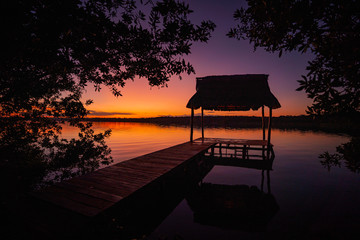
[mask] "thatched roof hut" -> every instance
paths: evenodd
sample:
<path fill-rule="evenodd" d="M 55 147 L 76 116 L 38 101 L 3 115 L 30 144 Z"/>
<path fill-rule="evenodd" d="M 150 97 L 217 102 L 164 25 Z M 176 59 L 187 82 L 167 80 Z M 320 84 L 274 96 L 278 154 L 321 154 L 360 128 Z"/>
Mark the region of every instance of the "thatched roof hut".
<path fill-rule="evenodd" d="M 197 78 L 196 87 L 196 93 L 192 96 L 187 105 L 187 108 L 197 109 L 201 107 L 205 110 L 230 111 L 239 111 L 258 110 L 261 106 L 266 106 L 273 109 L 280 108 L 281 106 L 277 99 L 271 92 L 268 83 L 268 75 L 262 74 L 248 74 L 244 75 L 233 75 L 213 76 L 201 77 Z"/>
<path fill-rule="evenodd" d="M 189 100 L 186 107 L 191 109 L 191 124 L 190 141 L 193 141 L 193 126 L 194 110 L 201 108 L 202 124 L 202 139 L 204 139 L 203 114 L 203 110 L 228 111 L 239 111 L 258 110 L 261 106 L 262 112 L 263 141 L 265 138 L 264 108 L 266 105 L 269 109 L 268 138 L 267 143 L 270 147 L 272 109 L 276 109 L 281 107 L 280 103 L 271 92 L 268 83 L 268 74 L 245 74 L 243 75 L 226 75 L 201 77 L 197 78 L 196 87 L 196 92 Z"/>

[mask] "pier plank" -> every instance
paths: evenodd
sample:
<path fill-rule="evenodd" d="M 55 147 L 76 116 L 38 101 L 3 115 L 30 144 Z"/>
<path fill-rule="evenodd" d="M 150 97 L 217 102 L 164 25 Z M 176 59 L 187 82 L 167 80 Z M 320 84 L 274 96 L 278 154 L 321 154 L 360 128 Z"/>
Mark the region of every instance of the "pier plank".
<path fill-rule="evenodd" d="M 82 193 L 91 196 L 99 198 L 115 203 L 121 200 L 123 198 L 119 196 L 94 189 L 90 188 L 85 188 L 82 186 L 77 185 L 75 184 L 71 184 L 65 181 L 58 184 L 57 185 L 79 193 Z"/>
<path fill-rule="evenodd" d="M 111 185 L 105 182 L 98 182 L 98 180 L 92 178 L 90 179 L 82 179 L 80 176 L 79 178 L 72 180 L 74 181 L 69 181 L 70 184 L 75 184 L 83 186 L 85 188 L 94 189 L 108 193 L 120 196 L 124 198 L 125 197 L 129 195 L 132 191 L 131 189 L 124 187 L 119 187 L 116 185 Z"/>
<path fill-rule="evenodd" d="M 78 213 L 87 216 L 94 216 L 99 213 L 99 209 L 81 204 L 81 203 L 74 201 L 64 196 L 50 192 L 44 192 L 40 194 L 39 193 L 35 196 L 40 199 L 54 204 L 64 208 Z"/>

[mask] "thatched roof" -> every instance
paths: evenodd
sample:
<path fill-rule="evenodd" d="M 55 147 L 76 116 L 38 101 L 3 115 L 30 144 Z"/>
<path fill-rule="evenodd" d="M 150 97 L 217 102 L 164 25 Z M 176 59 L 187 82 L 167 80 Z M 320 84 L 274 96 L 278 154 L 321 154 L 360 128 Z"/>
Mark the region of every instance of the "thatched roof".
<path fill-rule="evenodd" d="M 247 74 L 245 75 L 233 75 L 213 76 L 201 77 L 197 78 L 196 87 L 197 92 L 190 99 L 186 107 L 197 109 L 201 107 L 206 110 L 235 111 L 241 111 L 256 110 L 263 106 L 270 107 L 274 109 L 282 107 L 281 106 L 277 99 L 271 92 L 268 83 L 268 75 L 262 74 Z"/>

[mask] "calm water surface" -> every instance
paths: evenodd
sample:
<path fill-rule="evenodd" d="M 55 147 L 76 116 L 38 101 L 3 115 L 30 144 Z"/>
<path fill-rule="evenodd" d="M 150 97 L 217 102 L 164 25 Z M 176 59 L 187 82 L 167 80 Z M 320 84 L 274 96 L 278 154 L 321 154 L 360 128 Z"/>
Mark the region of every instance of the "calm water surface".
<path fill-rule="evenodd" d="M 273 164 L 273 169 L 269 174 L 269 179 L 265 176 L 265 182 L 270 183 L 263 189 L 266 193 L 270 192 L 278 207 L 276 211 L 271 217 L 264 228 L 259 231 L 255 229 L 250 230 L 232 226 L 208 224 L 194 219 L 194 213 L 189 204 L 189 199 L 185 197 L 151 234 L 148 239 L 267 239 L 271 238 L 286 239 L 349 239 L 348 233 L 360 228 L 360 193 L 359 174 L 353 173 L 344 166 L 340 168 L 334 167 L 329 170 L 321 165 L 318 155 L 326 151 L 335 152 L 337 146 L 350 140 L 346 135 L 329 134 L 320 132 L 286 131 L 274 129 L 272 133 L 272 141 L 276 157 Z M 188 141 L 189 137 L 189 128 L 183 127 L 164 127 L 150 124 L 117 122 L 113 123 L 103 122 L 94 124 L 96 132 L 112 128 L 112 135 L 108 141 L 115 163 Z M 215 166 L 203 180 L 203 183 L 210 183 L 226 186 L 243 185 L 260 189 L 263 175 L 261 170 L 236 167 L 220 166 Z M 255 139 L 261 139 L 261 129 L 223 129 L 205 129 L 205 137 L 213 137 Z M 73 136 L 75 133 L 72 128 L 65 127 L 64 132 L 65 137 Z M 201 136 L 201 132 L 196 128 L 194 137 Z"/>

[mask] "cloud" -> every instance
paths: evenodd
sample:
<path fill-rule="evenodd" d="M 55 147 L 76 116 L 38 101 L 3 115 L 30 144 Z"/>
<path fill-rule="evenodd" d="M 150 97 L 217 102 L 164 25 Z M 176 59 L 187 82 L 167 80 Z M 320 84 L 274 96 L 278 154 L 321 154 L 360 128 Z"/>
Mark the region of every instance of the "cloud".
<path fill-rule="evenodd" d="M 125 116 L 131 115 L 135 115 L 134 113 L 124 112 L 107 112 L 99 111 L 89 110 L 90 114 L 88 115 L 95 116 L 107 116 L 122 115 L 127 115 Z"/>

